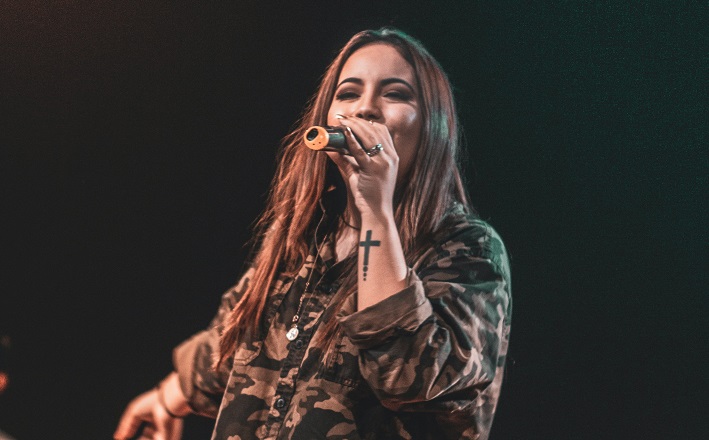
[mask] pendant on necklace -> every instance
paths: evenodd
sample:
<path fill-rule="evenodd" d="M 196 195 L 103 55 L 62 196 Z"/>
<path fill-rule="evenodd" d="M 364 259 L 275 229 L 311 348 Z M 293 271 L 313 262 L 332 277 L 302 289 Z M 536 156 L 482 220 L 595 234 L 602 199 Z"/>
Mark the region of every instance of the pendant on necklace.
<path fill-rule="evenodd" d="M 298 337 L 299 331 L 296 324 L 294 324 L 288 332 L 287 331 L 286 337 L 289 341 L 293 341 Z"/>

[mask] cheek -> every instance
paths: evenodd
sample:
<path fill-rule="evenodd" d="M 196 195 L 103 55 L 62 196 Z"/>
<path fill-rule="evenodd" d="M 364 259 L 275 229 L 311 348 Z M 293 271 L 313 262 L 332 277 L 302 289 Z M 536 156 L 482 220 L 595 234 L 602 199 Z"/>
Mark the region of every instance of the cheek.
<path fill-rule="evenodd" d="M 418 137 L 420 133 L 421 119 L 420 115 L 418 111 L 413 111 L 407 115 L 406 122 L 409 131 L 413 136 Z"/>
<path fill-rule="evenodd" d="M 419 145 L 421 126 L 421 119 L 418 112 L 412 112 L 404 115 L 400 120 L 400 135 L 396 146 L 400 159 L 400 167 L 399 171 L 402 176 L 408 172 Z"/>
<path fill-rule="evenodd" d="M 406 106 L 408 107 L 401 109 L 402 108 L 393 109 L 386 117 L 391 130 L 399 133 L 403 136 L 407 138 L 417 137 L 419 133 L 421 117 L 420 117 L 418 109 Z"/>
<path fill-rule="evenodd" d="M 399 134 L 402 145 L 402 149 L 411 150 L 417 148 L 420 135 L 421 125 L 421 119 L 418 112 L 410 112 L 400 116 L 398 123 L 397 131 Z M 408 151 L 404 153 L 410 152 Z"/>

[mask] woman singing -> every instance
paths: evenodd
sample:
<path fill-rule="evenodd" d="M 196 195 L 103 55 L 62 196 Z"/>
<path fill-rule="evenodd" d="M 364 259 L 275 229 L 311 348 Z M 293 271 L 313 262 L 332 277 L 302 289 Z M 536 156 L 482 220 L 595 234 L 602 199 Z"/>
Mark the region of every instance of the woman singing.
<path fill-rule="evenodd" d="M 207 329 L 178 346 L 174 352 L 175 369 L 157 388 L 135 398 L 125 411 L 114 438 L 129 439 L 143 422 L 148 422 L 142 438 L 179 439 L 182 417 L 192 412 L 217 419 L 212 439 L 484 439 L 488 436 L 498 400 L 509 339 L 511 308 L 509 265 L 503 242 L 492 228 L 472 213 L 458 167 L 458 125 L 450 83 L 439 65 L 415 39 L 395 29 L 359 32 L 346 44 L 327 71 L 298 128 L 284 140 L 268 203 L 255 231 L 253 259 L 238 284 L 225 293 L 217 315 Z M 303 134 L 313 125 L 337 127 L 344 135 L 347 153 L 313 151 L 304 146 Z"/>

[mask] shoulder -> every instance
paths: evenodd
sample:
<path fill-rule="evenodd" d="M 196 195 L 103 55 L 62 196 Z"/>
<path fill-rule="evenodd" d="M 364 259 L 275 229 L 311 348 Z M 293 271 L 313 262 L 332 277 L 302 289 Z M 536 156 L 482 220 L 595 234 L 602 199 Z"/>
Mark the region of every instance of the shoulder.
<path fill-rule="evenodd" d="M 457 244 L 462 245 L 465 250 L 481 257 L 494 257 L 506 254 L 504 243 L 498 232 L 487 222 L 481 219 L 462 204 L 456 202 L 447 212 L 433 236 L 433 242 L 435 247 L 442 246 L 448 248 Z"/>
<path fill-rule="evenodd" d="M 455 203 L 447 212 L 434 233 L 431 247 L 419 262 L 425 265 L 435 264 L 443 259 L 448 260 L 452 258 L 461 259 L 487 260 L 509 283 L 510 274 L 509 260 L 506 248 L 500 234 L 487 222 L 481 219 L 468 208 L 460 203 Z"/>

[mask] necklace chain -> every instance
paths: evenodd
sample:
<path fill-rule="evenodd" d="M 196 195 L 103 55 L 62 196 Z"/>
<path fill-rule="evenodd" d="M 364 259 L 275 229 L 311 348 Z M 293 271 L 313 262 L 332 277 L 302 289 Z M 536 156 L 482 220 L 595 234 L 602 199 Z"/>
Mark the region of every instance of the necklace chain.
<path fill-rule="evenodd" d="M 285 337 L 290 341 L 294 341 L 298 336 L 299 332 L 298 324 L 300 320 L 300 315 L 303 310 L 305 296 L 309 293 L 311 294 L 305 305 L 309 303 L 310 299 L 315 288 L 309 292 L 308 290 L 322 249 L 328 238 L 326 236 L 318 247 L 317 243 L 317 238 L 318 230 L 322 222 L 323 217 L 321 217 L 316 227 L 314 235 L 315 247 L 317 251 L 316 255 L 312 263 L 312 266 L 302 294 L 300 295 L 298 307 L 296 312 L 292 319 L 292 325 Z M 315 286 L 316 288 L 322 279 L 322 275 Z"/>

